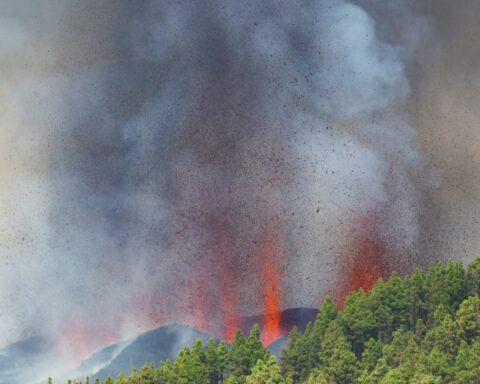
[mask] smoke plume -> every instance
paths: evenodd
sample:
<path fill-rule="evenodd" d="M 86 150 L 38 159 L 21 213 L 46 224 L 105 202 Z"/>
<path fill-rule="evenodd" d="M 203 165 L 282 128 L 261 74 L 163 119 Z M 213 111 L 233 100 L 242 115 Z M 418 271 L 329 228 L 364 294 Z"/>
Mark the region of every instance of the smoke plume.
<path fill-rule="evenodd" d="M 396 270 L 404 273 L 440 257 L 472 258 L 478 241 L 474 195 L 478 185 L 475 123 L 479 117 L 473 106 L 479 89 L 474 77 L 479 52 L 474 43 L 478 7 L 474 1 L 421 3 L 329 0 L 292 2 L 275 0 L 221 1 L 49 1 L 6 1 L 0 17 L 1 119 L 0 139 L 2 269 L 0 279 L 1 344 L 29 335 L 54 334 L 76 360 L 105 344 L 144 329 L 172 322 L 185 322 L 230 340 L 241 317 L 264 312 L 263 341 L 270 342 L 279 336 L 277 311 L 291 307 L 317 307 L 325 294 L 330 293 L 340 302 L 350 289 L 370 288 L 377 278 Z"/>

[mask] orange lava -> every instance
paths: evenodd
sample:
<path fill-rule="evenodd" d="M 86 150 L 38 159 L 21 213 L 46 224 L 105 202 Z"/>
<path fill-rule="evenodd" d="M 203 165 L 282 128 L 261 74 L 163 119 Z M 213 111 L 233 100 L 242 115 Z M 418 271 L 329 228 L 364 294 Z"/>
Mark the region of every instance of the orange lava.
<path fill-rule="evenodd" d="M 233 341 L 236 331 L 239 326 L 240 317 L 238 313 L 235 280 L 234 251 L 229 239 L 228 234 L 224 231 L 219 231 L 209 243 L 207 250 L 208 257 L 199 259 L 199 264 L 195 273 L 195 277 L 186 286 L 189 295 L 188 312 L 191 324 L 197 330 L 211 334 L 228 342 Z"/>
<path fill-rule="evenodd" d="M 234 258 L 232 257 L 234 253 L 227 236 L 222 232 L 218 237 L 216 244 L 218 264 L 218 269 L 217 273 L 218 277 L 218 282 L 220 286 L 220 290 L 223 319 L 223 338 L 228 342 L 232 342 L 234 338 L 236 331 L 239 327 L 239 317 L 237 306 L 237 300 L 234 279 L 234 273 L 235 265 L 232 265 Z"/>
<path fill-rule="evenodd" d="M 205 314 L 207 310 L 207 301 L 206 297 L 208 294 L 207 288 L 203 281 L 199 279 L 195 283 L 189 284 L 191 303 L 191 314 L 193 318 L 192 325 L 195 329 L 204 332 L 208 332 L 208 324 L 205 317 Z"/>
<path fill-rule="evenodd" d="M 261 276 L 263 280 L 264 288 L 264 315 L 262 320 L 261 339 L 264 345 L 268 345 L 275 341 L 284 335 L 280 325 L 281 317 L 281 299 L 282 297 L 281 286 L 283 274 L 279 264 L 282 262 L 283 258 L 278 232 L 278 228 L 272 228 L 275 230 L 270 230 L 260 249 L 261 271 Z"/>
<path fill-rule="evenodd" d="M 340 272 L 342 281 L 339 287 L 339 291 L 334 295 L 337 306 L 342 309 L 346 296 L 351 292 L 362 288 L 366 293 L 371 290 L 380 277 L 387 278 L 389 271 L 388 265 L 385 256 L 385 247 L 382 241 L 378 238 L 375 227 L 367 220 L 362 220 L 357 233 L 352 236 L 353 240 L 351 249 L 341 264 L 341 268 Z"/>

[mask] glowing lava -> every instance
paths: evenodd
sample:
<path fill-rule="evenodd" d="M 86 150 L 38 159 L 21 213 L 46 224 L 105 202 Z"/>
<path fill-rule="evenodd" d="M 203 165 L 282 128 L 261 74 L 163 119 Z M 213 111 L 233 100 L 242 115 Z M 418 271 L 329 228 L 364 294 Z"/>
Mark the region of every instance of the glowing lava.
<path fill-rule="evenodd" d="M 223 333 L 224 339 L 228 342 L 232 342 L 239 325 L 239 315 L 237 309 L 237 300 L 235 292 L 236 292 L 234 282 L 234 274 L 233 272 L 235 267 L 232 256 L 234 253 L 227 236 L 222 232 L 216 242 L 217 248 L 218 270 L 217 272 L 220 289 L 221 300 L 223 312 Z"/>
<path fill-rule="evenodd" d="M 202 279 L 197 279 L 197 281 L 188 285 L 191 295 L 191 313 L 193 316 L 192 326 L 196 329 L 203 332 L 209 332 L 208 323 L 205 317 L 206 312 L 208 312 L 208 299 L 205 297 L 209 296 L 208 287 Z"/>
<path fill-rule="evenodd" d="M 233 341 L 236 330 L 240 327 L 234 276 L 235 266 L 234 251 L 226 231 L 220 231 L 209 241 L 206 253 L 208 257 L 200 258 L 193 280 L 187 283 L 186 288 L 189 293 L 189 307 L 187 311 L 191 318 L 191 325 L 197 330 L 211 334 L 228 342 Z M 216 224 L 216 229 L 222 226 Z"/>
<path fill-rule="evenodd" d="M 278 227 L 273 230 L 269 231 L 260 249 L 261 271 L 261 276 L 263 280 L 264 288 L 264 313 L 262 321 L 261 338 L 264 345 L 268 345 L 283 336 L 285 332 L 281 328 L 280 324 L 281 318 L 281 287 L 283 272 L 278 266 L 283 258 L 281 247 L 278 235 Z"/>
<path fill-rule="evenodd" d="M 338 307 L 342 309 L 346 296 L 351 292 L 361 288 L 367 292 L 371 290 L 380 277 L 387 279 L 389 272 L 388 264 L 385 255 L 385 245 L 378 235 L 377 227 L 369 220 L 364 218 L 352 236 L 352 245 L 347 255 L 341 264 L 340 277 L 341 281 L 338 287 L 338 291 L 332 295 L 334 297 Z"/>

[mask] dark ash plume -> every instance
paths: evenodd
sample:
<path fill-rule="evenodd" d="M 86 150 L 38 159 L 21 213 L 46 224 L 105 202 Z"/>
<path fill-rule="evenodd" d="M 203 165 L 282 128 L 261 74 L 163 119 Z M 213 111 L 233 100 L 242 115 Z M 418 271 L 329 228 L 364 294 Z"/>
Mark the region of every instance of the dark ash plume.
<path fill-rule="evenodd" d="M 440 178 L 436 173 L 438 147 L 425 140 L 433 126 L 426 120 L 428 84 L 449 69 L 444 66 L 424 77 L 427 47 L 439 48 L 439 61 L 447 56 L 440 48 L 451 38 L 438 33 L 439 26 L 450 23 L 445 9 L 393 1 L 386 4 L 370 1 L 347 2 L 342 0 L 288 2 L 251 0 L 244 2 L 226 1 L 63 2 L 25 3 L 7 2 L 0 29 L 0 68 L 9 76 L 1 79 L 2 123 L 2 196 L 5 272 L 0 280 L 2 330 L 14 338 L 31 334 L 55 334 L 76 359 L 109 341 L 160 324 L 184 321 L 224 336 L 238 317 L 262 313 L 268 308 L 316 307 L 325 293 L 352 287 L 350 280 L 359 273 L 358 260 L 373 260 L 382 266 L 365 283 L 394 269 L 405 272 L 439 256 L 431 242 L 451 226 L 453 204 L 439 208 L 459 195 L 453 189 L 437 194 L 446 164 L 440 160 Z M 439 232 L 432 224 L 443 209 L 449 210 Z M 471 174 L 473 168 L 455 165 Z"/>

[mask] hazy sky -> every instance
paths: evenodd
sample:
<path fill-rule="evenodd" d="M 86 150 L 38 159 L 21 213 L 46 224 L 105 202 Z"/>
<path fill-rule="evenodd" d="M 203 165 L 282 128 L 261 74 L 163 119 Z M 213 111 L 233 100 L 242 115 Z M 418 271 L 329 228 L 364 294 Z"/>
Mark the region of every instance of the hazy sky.
<path fill-rule="evenodd" d="M 333 292 L 349 277 L 348 263 L 360 242 L 380 244 L 384 273 L 396 269 L 404 273 L 435 259 L 471 260 L 479 254 L 480 180 L 480 111 L 477 105 L 480 90 L 479 1 L 420 0 L 416 1 L 235 1 L 33 1 L 2 0 L 0 12 L 0 345 L 34 334 L 54 334 L 80 354 L 135 331 L 174 321 L 197 322 L 207 317 L 222 322 L 225 318 L 263 312 L 267 288 L 278 283 L 281 307 L 318 306 L 325 292 Z M 278 282 L 269 281 L 264 260 L 269 260 Z"/>

